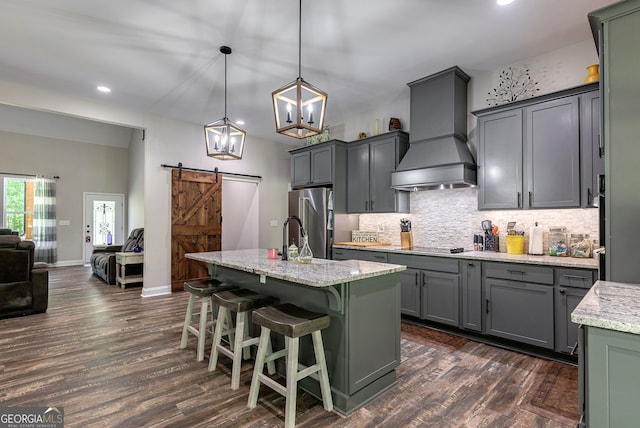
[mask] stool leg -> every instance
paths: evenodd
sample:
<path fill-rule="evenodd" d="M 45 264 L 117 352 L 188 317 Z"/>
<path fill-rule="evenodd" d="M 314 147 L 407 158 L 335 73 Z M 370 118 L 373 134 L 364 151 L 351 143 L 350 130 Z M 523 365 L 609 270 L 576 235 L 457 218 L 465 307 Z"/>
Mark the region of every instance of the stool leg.
<path fill-rule="evenodd" d="M 233 353 L 234 347 L 235 337 L 235 333 L 233 323 L 233 321 L 230 310 L 225 309 L 225 314 L 224 318 L 226 323 L 227 336 L 229 343 L 231 352 L 232 351 Z"/>
<path fill-rule="evenodd" d="M 190 294 L 185 317 L 182 334 L 180 346 L 181 349 L 185 349 L 187 347 L 188 337 L 188 328 L 191 323 L 192 319 L 194 301 L 196 295 Z"/>
<path fill-rule="evenodd" d="M 199 324 L 198 344 L 197 349 L 197 361 L 204 361 L 204 349 L 207 330 L 208 313 L 209 309 L 208 308 L 209 298 L 204 296 L 201 300 L 201 306 Z"/>
<path fill-rule="evenodd" d="M 224 323 L 224 319 L 228 318 L 229 313 L 228 308 L 220 307 L 218 311 L 218 315 L 216 323 L 214 332 L 214 336 L 212 345 L 208 369 L 210 372 L 215 370 L 217 365 L 218 353 L 218 346 L 221 342 L 222 335 Z"/>
<path fill-rule="evenodd" d="M 256 407 L 260 388 L 260 382 L 259 377 L 263 370 L 264 362 L 268 347 L 271 348 L 270 335 L 270 331 L 267 327 L 262 327 L 258 347 L 252 378 L 249 395 L 248 403 L 248 407 L 252 408 Z"/>
<path fill-rule="evenodd" d="M 239 389 L 240 375 L 241 364 L 244 350 L 243 344 L 245 336 L 245 329 L 248 312 L 238 312 L 236 317 L 235 338 L 235 345 L 233 355 L 232 376 L 231 389 L 235 390 Z"/>
<path fill-rule="evenodd" d="M 276 372 L 275 368 L 275 364 L 274 360 L 271 360 L 267 362 L 267 366 L 268 374 L 272 375 Z M 270 355 L 273 353 L 271 337 L 269 333 L 268 337 L 266 355 Z"/>
<path fill-rule="evenodd" d="M 320 371 L 319 382 L 320 384 L 324 408 L 328 411 L 333 411 L 333 405 L 330 385 L 329 383 L 328 374 L 322 339 L 321 331 L 319 330 L 312 332 L 312 336 L 315 355 L 316 363 L 320 365 Z"/>
<path fill-rule="evenodd" d="M 244 318 L 245 320 L 243 332 L 243 337 L 245 338 L 249 338 L 249 326 L 248 319 L 246 312 Z M 251 355 L 250 351 L 250 347 L 245 347 L 247 348 L 243 348 L 243 359 L 246 360 L 250 359 Z"/>
<path fill-rule="evenodd" d="M 298 361 L 299 338 L 293 338 L 285 337 L 285 343 L 289 342 L 287 358 L 286 377 L 286 394 L 285 417 L 285 428 L 295 428 L 297 389 Z"/>

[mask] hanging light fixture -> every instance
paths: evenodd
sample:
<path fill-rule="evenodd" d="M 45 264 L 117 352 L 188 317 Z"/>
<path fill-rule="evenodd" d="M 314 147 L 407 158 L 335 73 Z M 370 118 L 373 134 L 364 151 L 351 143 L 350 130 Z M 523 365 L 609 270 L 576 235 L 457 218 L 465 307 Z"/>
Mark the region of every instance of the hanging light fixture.
<path fill-rule="evenodd" d="M 227 114 L 227 55 L 232 54 L 232 49 L 227 46 L 221 46 L 220 51 L 224 56 L 225 60 L 224 89 L 224 117 L 217 121 L 204 126 L 206 144 L 207 156 L 223 160 L 233 160 L 242 158 L 246 133 L 235 124 L 228 119 Z"/>
<path fill-rule="evenodd" d="M 299 11 L 299 69 L 298 78 L 294 81 L 272 93 L 276 127 L 276 132 L 296 138 L 303 138 L 315 135 L 323 132 L 326 108 L 327 94 L 319 89 L 306 82 L 301 76 L 301 21 L 302 17 L 301 8 L 302 0 L 300 0 Z"/>

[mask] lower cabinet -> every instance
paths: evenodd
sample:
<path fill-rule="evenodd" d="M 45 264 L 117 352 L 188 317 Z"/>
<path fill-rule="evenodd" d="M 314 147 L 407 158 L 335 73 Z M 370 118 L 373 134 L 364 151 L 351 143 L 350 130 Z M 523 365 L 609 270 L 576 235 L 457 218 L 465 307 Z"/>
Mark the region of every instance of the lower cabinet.
<path fill-rule="evenodd" d="M 407 269 L 401 277 L 401 310 L 403 314 L 458 327 L 460 326 L 460 314 L 459 307 L 460 303 L 459 290 L 460 286 L 459 271 L 459 264 L 458 259 L 411 255 L 405 255 L 390 253 L 387 262 L 397 264 L 406 265 Z"/>
<path fill-rule="evenodd" d="M 360 260 L 376 262 L 383 263 L 387 263 L 387 254 L 381 252 L 361 250 L 345 249 L 341 249 L 333 248 L 333 260 Z"/>
<path fill-rule="evenodd" d="M 586 418 L 588 427 L 637 427 L 640 415 L 638 407 L 638 399 L 640 392 L 640 335 L 586 326 L 586 397 L 587 411 Z"/>
<path fill-rule="evenodd" d="M 587 293 L 588 289 L 569 287 L 555 287 L 555 312 L 556 316 L 555 329 L 555 351 L 565 353 L 569 353 L 573 352 L 578 340 L 578 326 L 571 322 L 570 318 L 573 311 Z"/>
<path fill-rule="evenodd" d="M 401 300 L 400 302 L 402 314 L 417 317 L 421 317 L 421 300 L 420 296 L 421 290 L 421 271 L 414 269 L 408 268 L 400 273 L 401 289 Z"/>
<path fill-rule="evenodd" d="M 482 296 L 482 272 L 481 268 L 482 264 L 481 261 L 461 260 L 461 327 L 467 329 L 479 332 L 482 332 L 482 317 L 483 313 Z"/>

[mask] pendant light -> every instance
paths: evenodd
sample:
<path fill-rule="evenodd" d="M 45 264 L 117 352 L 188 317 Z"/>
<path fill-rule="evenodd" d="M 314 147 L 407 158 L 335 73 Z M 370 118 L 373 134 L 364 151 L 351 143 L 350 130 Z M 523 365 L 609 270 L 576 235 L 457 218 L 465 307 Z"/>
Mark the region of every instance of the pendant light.
<path fill-rule="evenodd" d="M 327 97 L 326 93 L 308 83 L 301 76 L 301 23 L 302 15 L 301 10 L 302 0 L 299 0 L 299 57 L 298 78 L 294 81 L 272 93 L 274 111 L 276 126 L 276 132 L 296 138 L 306 138 L 323 132 Z"/>
<path fill-rule="evenodd" d="M 220 51 L 224 56 L 225 60 L 224 89 L 224 117 L 217 121 L 209 124 L 204 127 L 205 133 L 207 156 L 223 160 L 234 160 L 242 158 L 246 133 L 235 124 L 228 119 L 227 114 L 227 55 L 232 54 L 232 49 L 227 46 L 221 46 Z"/>

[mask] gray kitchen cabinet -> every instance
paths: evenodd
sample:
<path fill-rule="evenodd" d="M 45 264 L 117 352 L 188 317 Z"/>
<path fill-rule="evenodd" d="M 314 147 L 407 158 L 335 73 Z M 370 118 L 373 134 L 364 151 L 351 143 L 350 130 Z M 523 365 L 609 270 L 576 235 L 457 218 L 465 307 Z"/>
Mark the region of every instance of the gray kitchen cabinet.
<path fill-rule="evenodd" d="M 525 206 L 529 208 L 568 208 L 580 206 L 580 140 L 579 117 L 579 96 L 572 96 L 544 102 L 525 108 L 525 154 L 527 174 L 527 190 Z"/>
<path fill-rule="evenodd" d="M 414 275 L 410 278 L 408 274 L 404 277 L 402 294 L 406 297 L 402 305 L 403 313 L 416 316 L 407 312 L 419 312 L 419 318 L 458 327 L 460 326 L 460 313 L 459 308 L 460 302 L 459 291 L 460 287 L 459 264 L 457 259 L 449 258 L 389 253 L 388 258 L 389 263 L 405 265 Z M 417 280 L 420 288 L 414 288 Z M 418 303 L 419 310 L 415 309 Z"/>
<path fill-rule="evenodd" d="M 637 260 L 636 248 L 640 238 L 640 230 L 637 226 L 638 211 L 640 213 L 640 193 L 637 188 L 640 181 L 640 150 L 638 150 L 638 132 L 637 119 L 640 115 L 640 106 L 638 92 L 638 76 L 640 72 L 640 43 L 640 1 L 634 0 L 620 1 L 590 14 L 589 17 L 600 54 L 601 96 L 603 119 L 602 135 L 605 154 L 606 195 L 605 202 L 605 218 L 606 280 L 611 281 L 631 283 L 640 283 L 640 264 Z"/>
<path fill-rule="evenodd" d="M 346 180 L 347 162 L 346 143 L 338 139 L 325 142 L 289 151 L 291 163 L 291 187 L 295 189 L 324 186 L 333 188 L 334 196 L 334 211 L 338 213 L 346 213 Z"/>
<path fill-rule="evenodd" d="M 478 209 L 572 208 L 581 206 L 581 193 L 584 189 L 585 195 L 582 199 L 582 206 L 586 206 L 586 187 L 581 184 L 581 174 L 593 175 L 585 170 L 591 165 L 581 165 L 581 144 L 591 146 L 592 136 L 585 136 L 589 141 L 581 142 L 581 117 L 587 115 L 580 108 L 588 98 L 581 99 L 583 94 L 594 91 L 594 84 L 569 89 L 504 105 L 473 112 L 478 118 Z M 592 121 L 599 117 L 591 108 Z"/>
<path fill-rule="evenodd" d="M 628 427 L 637 427 L 640 414 L 638 406 L 638 396 L 640 380 L 640 335 L 604 329 L 590 326 L 586 326 L 586 403 L 587 407 L 586 426 L 591 427 L 607 427 L 611 428 Z"/>
<path fill-rule="evenodd" d="M 563 353 L 571 353 L 574 349 L 578 340 L 578 326 L 571 322 L 571 314 L 594 283 L 596 279 L 596 271 L 585 269 L 555 268 L 555 351 Z"/>
<path fill-rule="evenodd" d="M 522 191 L 523 179 L 522 175 L 523 143 L 522 109 L 511 109 L 484 116 L 479 117 L 477 126 L 479 137 L 478 162 L 478 209 L 516 209 L 522 207 Z"/>
<path fill-rule="evenodd" d="M 409 212 L 409 193 L 391 188 L 391 175 L 408 149 L 408 134 L 400 131 L 395 131 L 349 143 L 347 151 L 347 212 L 356 213 Z"/>
<path fill-rule="evenodd" d="M 581 134 L 580 146 L 581 150 L 581 203 L 582 207 L 593 207 L 597 202 L 597 196 L 599 192 L 598 185 L 598 176 L 604 174 L 604 147 L 602 143 L 600 128 L 601 116 L 600 94 L 597 88 L 599 84 L 593 83 L 594 90 L 580 96 L 581 116 L 580 120 Z"/>
<path fill-rule="evenodd" d="M 333 260 L 360 260 L 376 262 L 381 263 L 387 263 L 387 254 L 383 252 L 350 249 L 334 248 L 333 251 Z"/>
<path fill-rule="evenodd" d="M 484 281 L 484 292 L 486 303 L 485 334 L 491 335 L 549 349 L 554 349 L 554 279 L 553 268 L 549 267 L 487 262 L 485 266 Z"/>
<path fill-rule="evenodd" d="M 481 268 L 482 264 L 480 261 L 465 260 L 461 260 L 461 327 L 467 329 L 481 332 L 482 328 L 482 316 L 483 312 L 482 301 L 482 272 Z"/>
<path fill-rule="evenodd" d="M 420 295 L 421 291 L 421 272 L 416 269 L 408 268 L 400 273 L 401 289 L 401 299 L 400 306 L 402 314 L 421 318 L 421 299 Z"/>

